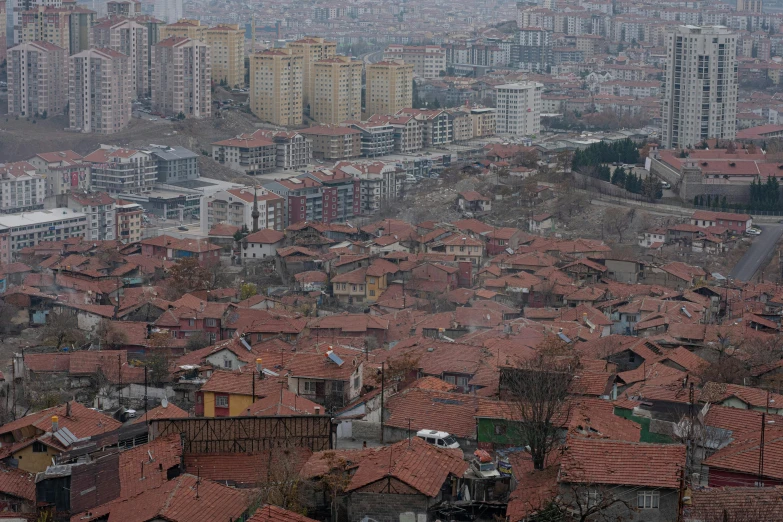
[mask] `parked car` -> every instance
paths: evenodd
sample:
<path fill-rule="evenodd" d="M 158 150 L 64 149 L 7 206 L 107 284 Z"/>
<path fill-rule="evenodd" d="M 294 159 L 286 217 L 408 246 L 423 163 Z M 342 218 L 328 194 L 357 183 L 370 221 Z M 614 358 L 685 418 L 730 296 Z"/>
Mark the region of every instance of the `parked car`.
<path fill-rule="evenodd" d="M 178 230 L 183 231 L 188 231 L 188 228 L 184 226 L 180 226 L 179 225 Z"/>
<path fill-rule="evenodd" d="M 671 184 L 665 181 L 662 181 L 661 184 L 662 188 L 665 189 L 671 189 Z"/>
<path fill-rule="evenodd" d="M 459 449 L 460 446 L 455 437 L 454 437 L 447 432 L 432 430 L 419 430 L 416 435 L 432 445 L 442 448 Z"/>
<path fill-rule="evenodd" d="M 756 236 L 761 235 L 762 231 L 761 229 L 757 228 L 749 228 L 746 232 L 746 234 L 750 235 L 754 235 Z"/>

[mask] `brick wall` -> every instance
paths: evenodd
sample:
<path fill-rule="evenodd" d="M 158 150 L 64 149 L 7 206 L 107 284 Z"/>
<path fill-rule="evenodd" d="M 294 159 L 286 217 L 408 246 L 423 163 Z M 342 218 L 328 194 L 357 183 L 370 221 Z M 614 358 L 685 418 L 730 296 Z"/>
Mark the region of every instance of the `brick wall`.
<path fill-rule="evenodd" d="M 414 513 L 414 520 L 420 520 L 419 515 L 427 516 L 428 498 L 422 495 L 399 495 L 355 492 L 349 495 L 348 504 L 348 521 L 353 522 L 361 522 L 366 516 L 378 522 L 401 522 L 400 514 Z"/>
<path fill-rule="evenodd" d="M 358 440 L 369 440 L 376 441 L 380 440 L 381 429 L 380 428 L 380 423 L 354 420 L 352 422 L 352 438 Z"/>

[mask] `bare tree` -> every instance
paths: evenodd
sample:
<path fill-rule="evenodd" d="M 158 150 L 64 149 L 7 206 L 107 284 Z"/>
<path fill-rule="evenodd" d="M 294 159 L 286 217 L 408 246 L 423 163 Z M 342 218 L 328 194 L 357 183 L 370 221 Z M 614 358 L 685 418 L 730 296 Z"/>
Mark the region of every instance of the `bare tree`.
<path fill-rule="evenodd" d="M 153 333 L 148 340 L 148 352 L 146 356 L 144 365 L 148 368 L 151 384 L 156 385 L 160 385 L 168 381 L 169 377 L 169 359 L 171 355 L 169 343 L 170 337 L 164 333 Z"/>
<path fill-rule="evenodd" d="M 187 338 L 186 345 L 186 349 L 189 351 L 193 351 L 201 349 L 211 345 L 210 341 L 209 336 L 202 331 L 199 331 L 194 333 L 194 334 Z"/>
<path fill-rule="evenodd" d="M 610 207 L 605 209 L 602 218 L 602 224 L 607 231 L 617 236 L 618 242 L 622 243 L 624 239 L 624 234 L 630 227 L 634 217 L 634 209 L 625 209 L 617 207 Z"/>
<path fill-rule="evenodd" d="M 303 505 L 300 492 L 303 482 L 299 472 L 303 464 L 296 448 L 286 448 L 269 452 L 270 463 L 267 475 L 260 476 L 258 482 L 263 485 L 261 499 L 264 504 L 271 504 L 299 514 L 306 514 L 307 506 Z"/>
<path fill-rule="evenodd" d="M 69 313 L 62 311 L 54 310 L 48 315 L 46 324 L 42 331 L 42 341 L 53 345 L 57 351 L 65 345 L 78 345 L 84 343 L 84 336 L 83 331 L 79 330 L 75 316 Z"/>
<path fill-rule="evenodd" d="M 117 349 L 127 344 L 127 334 L 118 323 L 104 318 L 98 325 L 96 333 L 103 349 Z"/>
<path fill-rule="evenodd" d="M 553 346 L 551 350 L 547 347 L 546 353 L 541 353 L 530 359 L 518 362 L 515 368 L 506 368 L 501 377 L 501 388 L 506 392 L 514 410 L 512 414 L 517 418 L 516 428 L 520 443 L 529 446 L 535 469 L 541 470 L 545 467 L 548 455 L 561 442 L 557 434 L 570 414 L 571 406 L 569 395 L 574 383 L 574 373 L 578 365 L 578 360 L 574 357 L 565 357 L 554 355 L 559 350 Z"/>
<path fill-rule="evenodd" d="M 581 522 L 622 522 L 626 520 L 631 520 L 635 510 L 630 502 L 614 494 L 613 489 L 602 484 L 595 484 L 588 482 L 574 482 L 567 485 L 566 492 L 561 499 L 564 509 L 571 512 L 571 519 Z"/>
<path fill-rule="evenodd" d="M 330 513 L 332 520 L 337 520 L 337 497 L 343 493 L 350 483 L 351 477 L 348 471 L 348 461 L 343 457 L 339 456 L 334 452 L 331 451 L 324 454 L 329 471 L 321 477 L 320 484 L 328 493 L 330 505 Z"/>

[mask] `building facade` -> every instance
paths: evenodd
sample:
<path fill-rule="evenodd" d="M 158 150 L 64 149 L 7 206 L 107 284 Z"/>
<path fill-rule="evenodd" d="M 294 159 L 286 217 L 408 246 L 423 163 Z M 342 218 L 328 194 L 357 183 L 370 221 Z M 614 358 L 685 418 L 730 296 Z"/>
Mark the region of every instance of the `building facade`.
<path fill-rule="evenodd" d="M 0 215 L 0 263 L 7 264 L 14 261 L 15 254 L 23 248 L 35 246 L 44 241 L 59 241 L 75 237 L 85 237 L 87 225 L 87 217 L 82 213 L 73 211 L 67 208 L 57 208 L 49 210 L 44 210 L 19 214 Z"/>
<path fill-rule="evenodd" d="M 229 87 L 236 87 L 245 85 L 244 42 L 245 38 L 244 31 L 238 24 L 220 24 L 205 30 L 206 42 L 210 47 L 212 79 L 217 83 L 222 83 Z"/>
<path fill-rule="evenodd" d="M 213 143 L 212 148 L 212 158 L 219 163 L 223 164 L 236 171 L 251 175 L 266 173 L 276 168 L 276 162 L 277 146 L 272 140 L 257 133 L 243 135 Z"/>
<path fill-rule="evenodd" d="M 361 119 L 361 103 L 363 62 L 355 60 L 345 56 L 336 56 L 315 62 L 312 69 L 313 79 L 313 94 L 310 105 L 310 115 L 312 119 L 320 123 L 335 124 L 348 120 Z"/>
<path fill-rule="evenodd" d="M 86 217 L 86 223 L 85 240 L 116 240 L 116 200 L 104 192 L 89 192 L 85 193 L 71 192 L 63 196 L 63 206 L 77 212 L 83 213 Z"/>
<path fill-rule="evenodd" d="M 255 199 L 259 212 L 258 229 L 271 229 L 283 231 L 285 227 L 284 201 L 282 197 L 263 188 L 244 187 L 216 192 L 203 198 L 201 209 L 201 230 L 206 235 L 213 226 L 220 224 L 225 224 L 241 228 L 245 227 L 249 230 L 253 231 L 253 218 L 252 213 Z"/>
<path fill-rule="evenodd" d="M 68 101 L 68 66 L 66 50 L 48 42 L 25 42 L 8 50 L 7 63 L 8 89 L 8 114 L 22 116 L 41 116 L 45 117 L 63 114 Z"/>
<path fill-rule="evenodd" d="M 427 79 L 439 78 L 441 72 L 446 70 L 446 51 L 442 47 L 433 45 L 417 46 L 391 45 L 386 48 L 383 57 L 384 61 L 391 60 L 401 60 L 408 64 L 413 64 L 415 75 Z"/>
<path fill-rule="evenodd" d="M 348 127 L 325 125 L 311 127 L 297 131 L 301 134 L 312 140 L 312 152 L 314 158 L 325 160 L 339 160 L 361 156 L 361 132 L 357 130 Z"/>
<path fill-rule="evenodd" d="M 131 92 L 134 84 L 129 74 L 128 57 L 120 52 L 109 49 L 89 49 L 71 56 L 69 72 L 69 95 L 70 129 L 74 131 L 108 134 L 115 133 L 127 127 L 131 116 Z"/>
<path fill-rule="evenodd" d="M 152 49 L 153 56 L 151 96 L 153 110 L 168 116 L 181 116 L 197 118 L 207 118 L 211 116 L 211 59 L 209 46 L 202 41 L 178 37 L 171 37 L 158 42 Z"/>
<path fill-rule="evenodd" d="M 738 80 L 736 51 L 737 45 L 737 36 L 724 26 L 701 27 L 689 26 L 677 26 L 667 33 L 667 57 L 662 106 L 662 147 L 667 148 L 677 148 L 695 146 L 708 138 L 733 139 L 736 135 L 736 122 L 738 91 Z"/>
<path fill-rule="evenodd" d="M 150 152 L 157 168 L 157 180 L 161 183 L 175 183 L 198 179 L 199 175 L 198 154 L 184 147 L 178 146 L 173 147 L 158 145 L 151 145 L 146 151 Z"/>
<path fill-rule="evenodd" d="M 369 64 L 366 69 L 365 116 L 369 117 L 375 114 L 384 115 L 392 115 L 405 108 L 413 106 L 412 94 L 414 65 L 406 64 L 400 60 L 391 60 Z"/>
<path fill-rule="evenodd" d="M 301 125 L 303 120 L 303 57 L 292 53 L 292 49 L 271 49 L 257 53 L 253 53 L 250 57 L 250 84 L 249 103 L 251 111 L 259 118 L 276 125 L 285 126 L 292 126 Z"/>
<path fill-rule="evenodd" d="M 541 96 L 543 88 L 542 84 L 530 81 L 496 86 L 496 133 L 501 134 L 532 136 L 540 133 Z"/>
<path fill-rule="evenodd" d="M 73 190 L 86 191 L 90 189 L 90 163 L 83 163 L 83 157 L 71 150 L 40 153 L 27 161 L 35 167 L 37 173 L 44 176 L 46 184 L 46 197 L 60 195 Z"/>
<path fill-rule="evenodd" d="M 120 20 L 108 19 L 92 27 L 91 31 L 92 45 L 99 48 L 110 48 L 127 56 L 130 76 L 133 82 L 132 91 L 132 97 L 136 99 L 146 97 L 149 91 L 149 61 L 148 30 L 147 26 L 130 19 Z"/>
<path fill-rule="evenodd" d="M 144 213 L 144 209 L 139 204 L 118 199 L 115 205 L 117 227 L 116 228 L 116 238 L 126 244 L 134 243 L 142 240 L 142 217 Z"/>
<path fill-rule="evenodd" d="M 303 87 L 303 107 L 311 103 L 313 92 L 313 66 L 315 62 L 334 57 L 336 54 L 337 43 L 316 37 L 308 37 L 293 42 L 289 42 L 286 47 L 290 49 L 294 55 L 302 56 L 302 63 L 303 73 L 302 77 Z"/>
<path fill-rule="evenodd" d="M 121 148 L 109 145 L 101 145 L 101 147 L 83 158 L 84 162 L 91 164 L 91 185 L 93 190 L 106 192 L 112 195 L 124 193 L 135 194 L 149 193 L 152 189 L 157 180 L 157 166 L 150 153 L 139 150 Z"/>
<path fill-rule="evenodd" d="M 34 166 L 27 162 L 8 163 L 0 167 L 0 213 L 7 213 L 26 212 L 43 208 L 46 189 L 45 184 L 45 177 L 37 172 Z"/>

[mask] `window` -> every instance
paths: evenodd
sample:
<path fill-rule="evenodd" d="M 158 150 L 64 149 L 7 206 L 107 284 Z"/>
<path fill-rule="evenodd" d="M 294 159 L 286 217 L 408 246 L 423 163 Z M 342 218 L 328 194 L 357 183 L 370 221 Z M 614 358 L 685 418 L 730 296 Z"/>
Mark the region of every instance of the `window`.
<path fill-rule="evenodd" d="M 211 327 L 215 327 L 216 325 L 216 319 L 214 318 L 207 318 L 206 321 L 206 326 Z"/>
<path fill-rule="evenodd" d="M 659 509 L 660 492 L 656 491 L 641 491 L 637 493 L 637 503 L 639 509 Z"/>
<path fill-rule="evenodd" d="M 189 319 L 188 321 L 188 325 L 190 326 L 194 326 L 195 324 L 195 319 Z"/>
<path fill-rule="evenodd" d="M 224 359 L 224 368 L 231 369 L 233 364 L 233 361 L 229 359 Z"/>
<path fill-rule="evenodd" d="M 227 408 L 228 406 L 228 396 L 222 395 L 218 396 L 216 396 L 215 401 L 215 405 L 216 407 Z"/>
<path fill-rule="evenodd" d="M 495 435 L 505 435 L 507 430 L 507 429 L 506 425 L 502 424 L 496 424 L 495 426 L 494 424 L 494 429 Z"/>
<path fill-rule="evenodd" d="M 353 387 L 354 389 L 358 389 L 360 385 L 360 376 L 357 374 L 353 379 Z"/>
<path fill-rule="evenodd" d="M 316 391 L 316 383 L 313 381 L 305 381 L 304 384 L 304 391 L 305 393 L 314 394 Z"/>
<path fill-rule="evenodd" d="M 46 453 L 47 451 L 46 445 L 38 441 L 35 441 L 32 446 L 32 449 L 33 453 Z"/>

